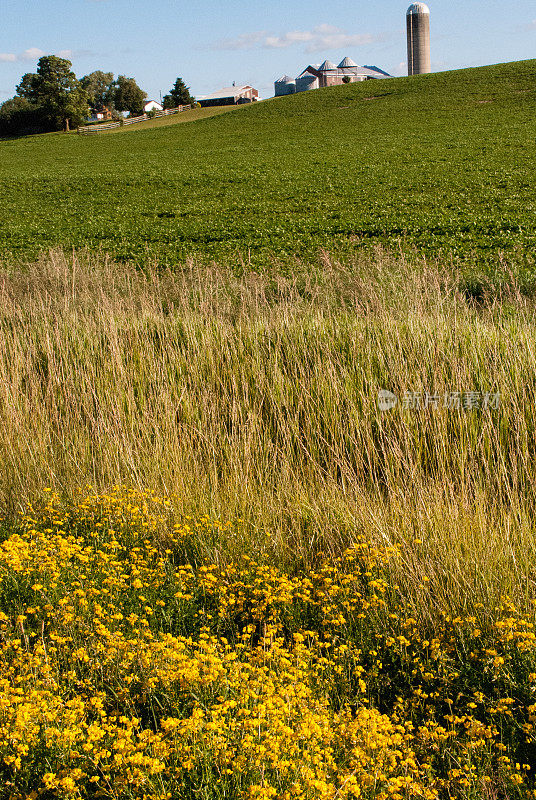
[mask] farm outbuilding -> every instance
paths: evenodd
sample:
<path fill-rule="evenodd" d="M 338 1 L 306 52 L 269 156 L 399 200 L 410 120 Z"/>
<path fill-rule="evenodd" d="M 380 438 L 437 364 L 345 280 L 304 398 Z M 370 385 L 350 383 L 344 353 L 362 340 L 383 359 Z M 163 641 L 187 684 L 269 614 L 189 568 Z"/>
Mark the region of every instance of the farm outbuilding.
<path fill-rule="evenodd" d="M 203 107 L 234 105 L 250 103 L 258 101 L 259 97 L 258 91 L 249 85 L 243 86 L 234 86 L 225 88 L 206 96 L 198 98 L 199 104 Z"/>
<path fill-rule="evenodd" d="M 148 113 L 152 111 L 163 111 L 163 106 L 158 101 L 150 100 L 145 103 L 143 109 L 144 113 Z"/>
<path fill-rule="evenodd" d="M 105 107 L 98 110 L 92 109 L 91 114 L 88 118 L 87 122 L 104 122 L 112 119 L 112 113 L 109 108 Z"/>
<path fill-rule="evenodd" d="M 288 75 L 284 75 L 282 78 L 278 79 L 275 83 L 275 96 L 282 96 L 286 95 L 293 94 L 297 91 L 296 84 L 297 82 Z"/>
<path fill-rule="evenodd" d="M 319 65 L 309 65 L 296 79 L 294 83 L 287 75 L 275 82 L 275 96 L 281 96 L 325 87 L 374 79 L 384 79 L 392 76 L 377 67 L 359 66 L 350 57 L 345 57 L 338 66 L 328 60 Z"/>
<path fill-rule="evenodd" d="M 319 88 L 319 77 L 307 70 L 305 70 L 296 80 L 296 93 L 300 92 L 312 90 Z"/>

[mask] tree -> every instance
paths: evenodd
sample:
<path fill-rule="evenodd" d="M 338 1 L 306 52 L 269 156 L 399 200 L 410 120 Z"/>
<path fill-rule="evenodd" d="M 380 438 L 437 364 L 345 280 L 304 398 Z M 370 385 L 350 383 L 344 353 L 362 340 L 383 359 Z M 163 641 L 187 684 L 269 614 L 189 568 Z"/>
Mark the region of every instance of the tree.
<path fill-rule="evenodd" d="M 37 73 L 33 74 L 29 73 L 25 74 L 17 88 L 18 95 L 27 100 L 35 107 L 39 108 L 46 130 L 69 130 L 70 124 L 74 126 L 78 125 L 86 119 L 88 112 L 88 96 L 71 69 L 72 65 L 69 60 L 52 55 L 40 57 L 37 68 Z"/>
<path fill-rule="evenodd" d="M 104 72 L 99 69 L 85 76 L 80 81 L 81 85 L 88 95 L 89 102 L 92 108 L 97 111 L 102 111 L 107 107 L 113 106 L 115 89 L 114 80 L 114 76 L 112 72 Z"/>
<path fill-rule="evenodd" d="M 189 105 L 195 103 L 195 98 L 190 95 L 189 88 L 185 84 L 183 80 L 179 76 L 169 94 L 165 95 L 163 102 L 164 109 L 179 107 L 181 105 Z"/>
<path fill-rule="evenodd" d="M 22 76 L 20 84 L 16 88 L 17 93 L 20 97 L 28 100 L 32 94 L 33 88 L 33 80 L 38 77 L 34 74 L 28 73 Z"/>
<path fill-rule="evenodd" d="M 43 122 L 39 108 L 31 103 L 25 98 L 18 96 L 4 102 L 0 107 L 0 135 L 20 135 L 44 132 Z"/>
<path fill-rule="evenodd" d="M 143 111 L 143 107 L 147 94 L 137 84 L 134 78 L 128 78 L 124 75 L 120 75 L 115 82 L 114 101 L 115 108 L 119 111 L 127 111 L 133 114 L 141 114 Z"/>

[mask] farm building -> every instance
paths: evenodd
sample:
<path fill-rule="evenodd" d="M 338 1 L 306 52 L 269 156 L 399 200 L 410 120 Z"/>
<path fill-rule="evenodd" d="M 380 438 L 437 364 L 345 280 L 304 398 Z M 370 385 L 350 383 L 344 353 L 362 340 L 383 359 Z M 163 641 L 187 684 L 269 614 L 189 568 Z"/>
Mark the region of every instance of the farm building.
<path fill-rule="evenodd" d="M 296 91 L 296 80 L 285 74 L 282 78 L 278 79 L 275 83 L 275 96 L 281 96 L 290 94 L 294 94 Z"/>
<path fill-rule="evenodd" d="M 98 110 L 92 109 L 87 121 L 90 122 L 103 122 L 112 119 L 112 113 L 109 108 L 105 107 Z"/>
<path fill-rule="evenodd" d="M 163 111 L 163 106 L 159 102 L 152 100 L 148 100 L 145 104 L 143 108 L 144 113 L 148 113 L 151 111 Z"/>
<path fill-rule="evenodd" d="M 226 87 L 212 94 L 197 99 L 199 103 L 202 107 L 216 106 L 235 105 L 249 103 L 258 101 L 259 97 L 258 91 L 249 85 L 239 86 Z"/>
<path fill-rule="evenodd" d="M 275 96 L 281 96 L 324 87 L 338 85 L 351 82 L 359 82 L 372 79 L 381 79 L 391 77 L 390 75 L 377 67 L 359 66 L 351 58 L 345 57 L 338 66 L 327 60 L 320 65 L 309 65 L 295 80 L 286 75 L 275 82 Z"/>

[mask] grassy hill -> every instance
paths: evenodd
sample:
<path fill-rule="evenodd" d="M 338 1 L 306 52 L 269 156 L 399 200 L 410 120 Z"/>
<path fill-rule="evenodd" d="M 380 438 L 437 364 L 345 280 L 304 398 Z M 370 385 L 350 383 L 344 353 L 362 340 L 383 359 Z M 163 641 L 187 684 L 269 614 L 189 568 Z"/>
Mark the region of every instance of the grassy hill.
<path fill-rule="evenodd" d="M 140 122 L 133 126 L 126 126 L 115 128 L 103 132 L 105 135 L 123 133 L 132 133 L 150 129 L 156 129 L 183 124 L 187 122 L 196 122 L 236 110 L 241 107 L 221 107 L 197 108 L 168 116 L 157 117 Z M 74 131 L 72 135 L 76 135 Z"/>
<path fill-rule="evenodd" d="M 418 77 L 344 86 L 266 102 L 206 120 L 160 129 L 131 131 L 126 139 L 122 136 L 76 137 L 39 137 L 0 142 L 1 217 L 0 241 L 4 249 L 25 257 L 52 246 L 103 248 L 118 258 L 144 262 L 153 257 L 171 264 L 192 255 L 227 261 L 241 258 L 261 267 L 271 260 L 314 259 L 321 247 L 342 255 L 371 242 L 418 247 L 430 255 L 445 253 L 465 262 L 494 265 L 498 250 L 516 254 L 516 263 L 532 265 L 527 253 L 535 243 L 533 176 L 536 172 L 536 60 Z"/>

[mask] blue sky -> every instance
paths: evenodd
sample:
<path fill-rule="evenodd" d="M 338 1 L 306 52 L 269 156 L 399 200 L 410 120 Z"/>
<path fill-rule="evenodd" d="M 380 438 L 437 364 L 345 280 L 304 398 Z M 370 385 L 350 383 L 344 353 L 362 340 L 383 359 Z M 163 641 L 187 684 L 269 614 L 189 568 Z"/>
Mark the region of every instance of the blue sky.
<path fill-rule="evenodd" d="M 273 94 L 273 80 L 285 73 L 295 76 L 307 65 L 329 58 L 337 62 L 347 54 L 360 64 L 376 65 L 398 76 L 406 73 L 405 13 L 408 2 L 395 0 L 353 3 L 336 0 L 276 0 L 254 6 L 244 0 L 189 2 L 172 0 L 3 0 L 1 6 L 0 41 L 0 102 L 12 96 L 22 73 L 34 71 L 39 55 L 53 53 L 70 58 L 79 77 L 96 69 L 134 76 L 151 98 L 167 91 L 180 74 L 198 97 L 234 82 L 253 84 L 265 98 Z M 536 58 L 536 6 L 533 0 L 431 0 L 432 66 L 434 71 L 532 58 Z"/>

